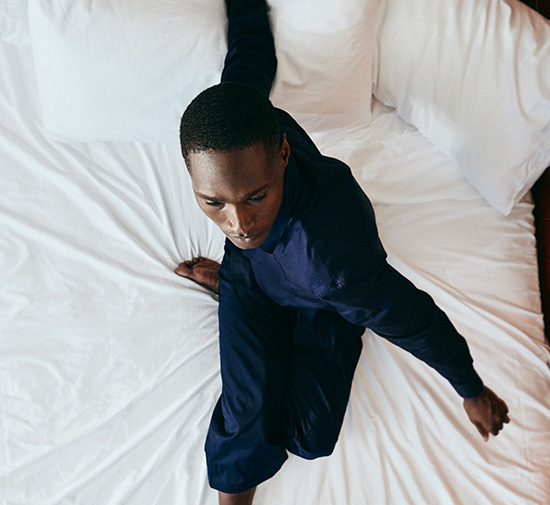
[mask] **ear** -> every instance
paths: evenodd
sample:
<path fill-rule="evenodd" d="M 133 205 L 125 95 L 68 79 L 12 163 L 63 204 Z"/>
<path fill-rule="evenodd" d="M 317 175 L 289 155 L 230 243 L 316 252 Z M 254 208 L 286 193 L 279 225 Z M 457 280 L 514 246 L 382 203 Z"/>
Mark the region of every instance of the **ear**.
<path fill-rule="evenodd" d="M 289 159 L 291 152 L 289 144 L 285 133 L 282 133 L 282 139 L 281 146 L 279 155 L 280 165 L 283 172 L 288 164 Z"/>

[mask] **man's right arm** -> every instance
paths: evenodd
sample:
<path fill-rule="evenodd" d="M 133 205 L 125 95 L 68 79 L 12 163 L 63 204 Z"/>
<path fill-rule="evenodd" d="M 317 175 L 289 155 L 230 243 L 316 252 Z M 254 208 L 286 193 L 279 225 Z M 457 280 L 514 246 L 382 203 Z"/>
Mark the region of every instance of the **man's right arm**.
<path fill-rule="evenodd" d="M 357 273 L 355 279 L 349 280 L 344 287 L 328 291 L 323 297 L 328 302 L 346 319 L 353 323 L 367 327 L 396 345 L 409 352 L 433 368 L 449 381 L 460 396 L 464 398 L 474 398 L 483 390 L 483 384 L 473 367 L 472 360 L 466 341 L 456 330 L 446 315 L 426 292 L 417 289 L 413 284 L 382 259 L 380 259 L 378 269 L 374 271 L 365 270 Z"/>

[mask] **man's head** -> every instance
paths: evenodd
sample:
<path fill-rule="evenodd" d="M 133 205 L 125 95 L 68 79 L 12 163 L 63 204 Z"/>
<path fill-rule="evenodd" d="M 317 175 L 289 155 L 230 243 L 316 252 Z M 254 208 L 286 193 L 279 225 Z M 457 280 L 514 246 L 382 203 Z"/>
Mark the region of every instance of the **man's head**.
<path fill-rule="evenodd" d="M 180 138 L 182 153 L 190 174 L 196 198 L 200 208 L 226 235 L 238 248 L 245 249 L 258 247 L 266 238 L 276 217 L 282 200 L 284 175 L 290 151 L 285 135 L 281 136 L 275 110 L 268 99 L 251 87 L 232 83 L 223 83 L 206 90 L 196 97 L 181 117 Z"/>

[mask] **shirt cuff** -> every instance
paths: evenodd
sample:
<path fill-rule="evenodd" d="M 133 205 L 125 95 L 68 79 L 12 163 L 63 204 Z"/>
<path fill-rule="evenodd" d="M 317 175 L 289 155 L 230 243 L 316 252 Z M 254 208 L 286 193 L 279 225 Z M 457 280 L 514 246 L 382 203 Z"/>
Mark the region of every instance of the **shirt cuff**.
<path fill-rule="evenodd" d="M 453 378 L 451 384 L 455 390 L 462 398 L 467 399 L 475 398 L 482 392 L 484 385 L 481 379 L 473 367 L 472 367 L 468 374 L 463 377 L 459 377 Z"/>

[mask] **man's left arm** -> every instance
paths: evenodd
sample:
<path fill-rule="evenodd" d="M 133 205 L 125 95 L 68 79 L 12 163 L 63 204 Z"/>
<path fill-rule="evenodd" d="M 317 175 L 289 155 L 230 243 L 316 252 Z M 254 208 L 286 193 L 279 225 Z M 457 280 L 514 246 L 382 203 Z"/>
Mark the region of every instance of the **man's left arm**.
<path fill-rule="evenodd" d="M 483 383 L 473 366 L 473 361 L 465 339 L 459 334 L 443 311 L 439 308 L 428 294 L 418 289 L 384 260 L 380 260 L 376 269 L 359 273 L 355 278 L 339 288 L 328 291 L 322 296 L 346 319 L 353 323 L 365 326 L 422 360 L 445 377 L 464 400 L 464 407 L 470 419 L 483 437 L 487 440 L 489 432 L 495 435 L 502 429 L 503 423 L 509 422 L 507 405 Z"/>
<path fill-rule="evenodd" d="M 277 60 L 273 36 L 268 16 L 268 7 L 265 0 L 226 0 L 226 4 L 228 20 L 228 49 L 220 82 L 232 82 L 249 85 L 268 97 L 276 74 Z"/>

